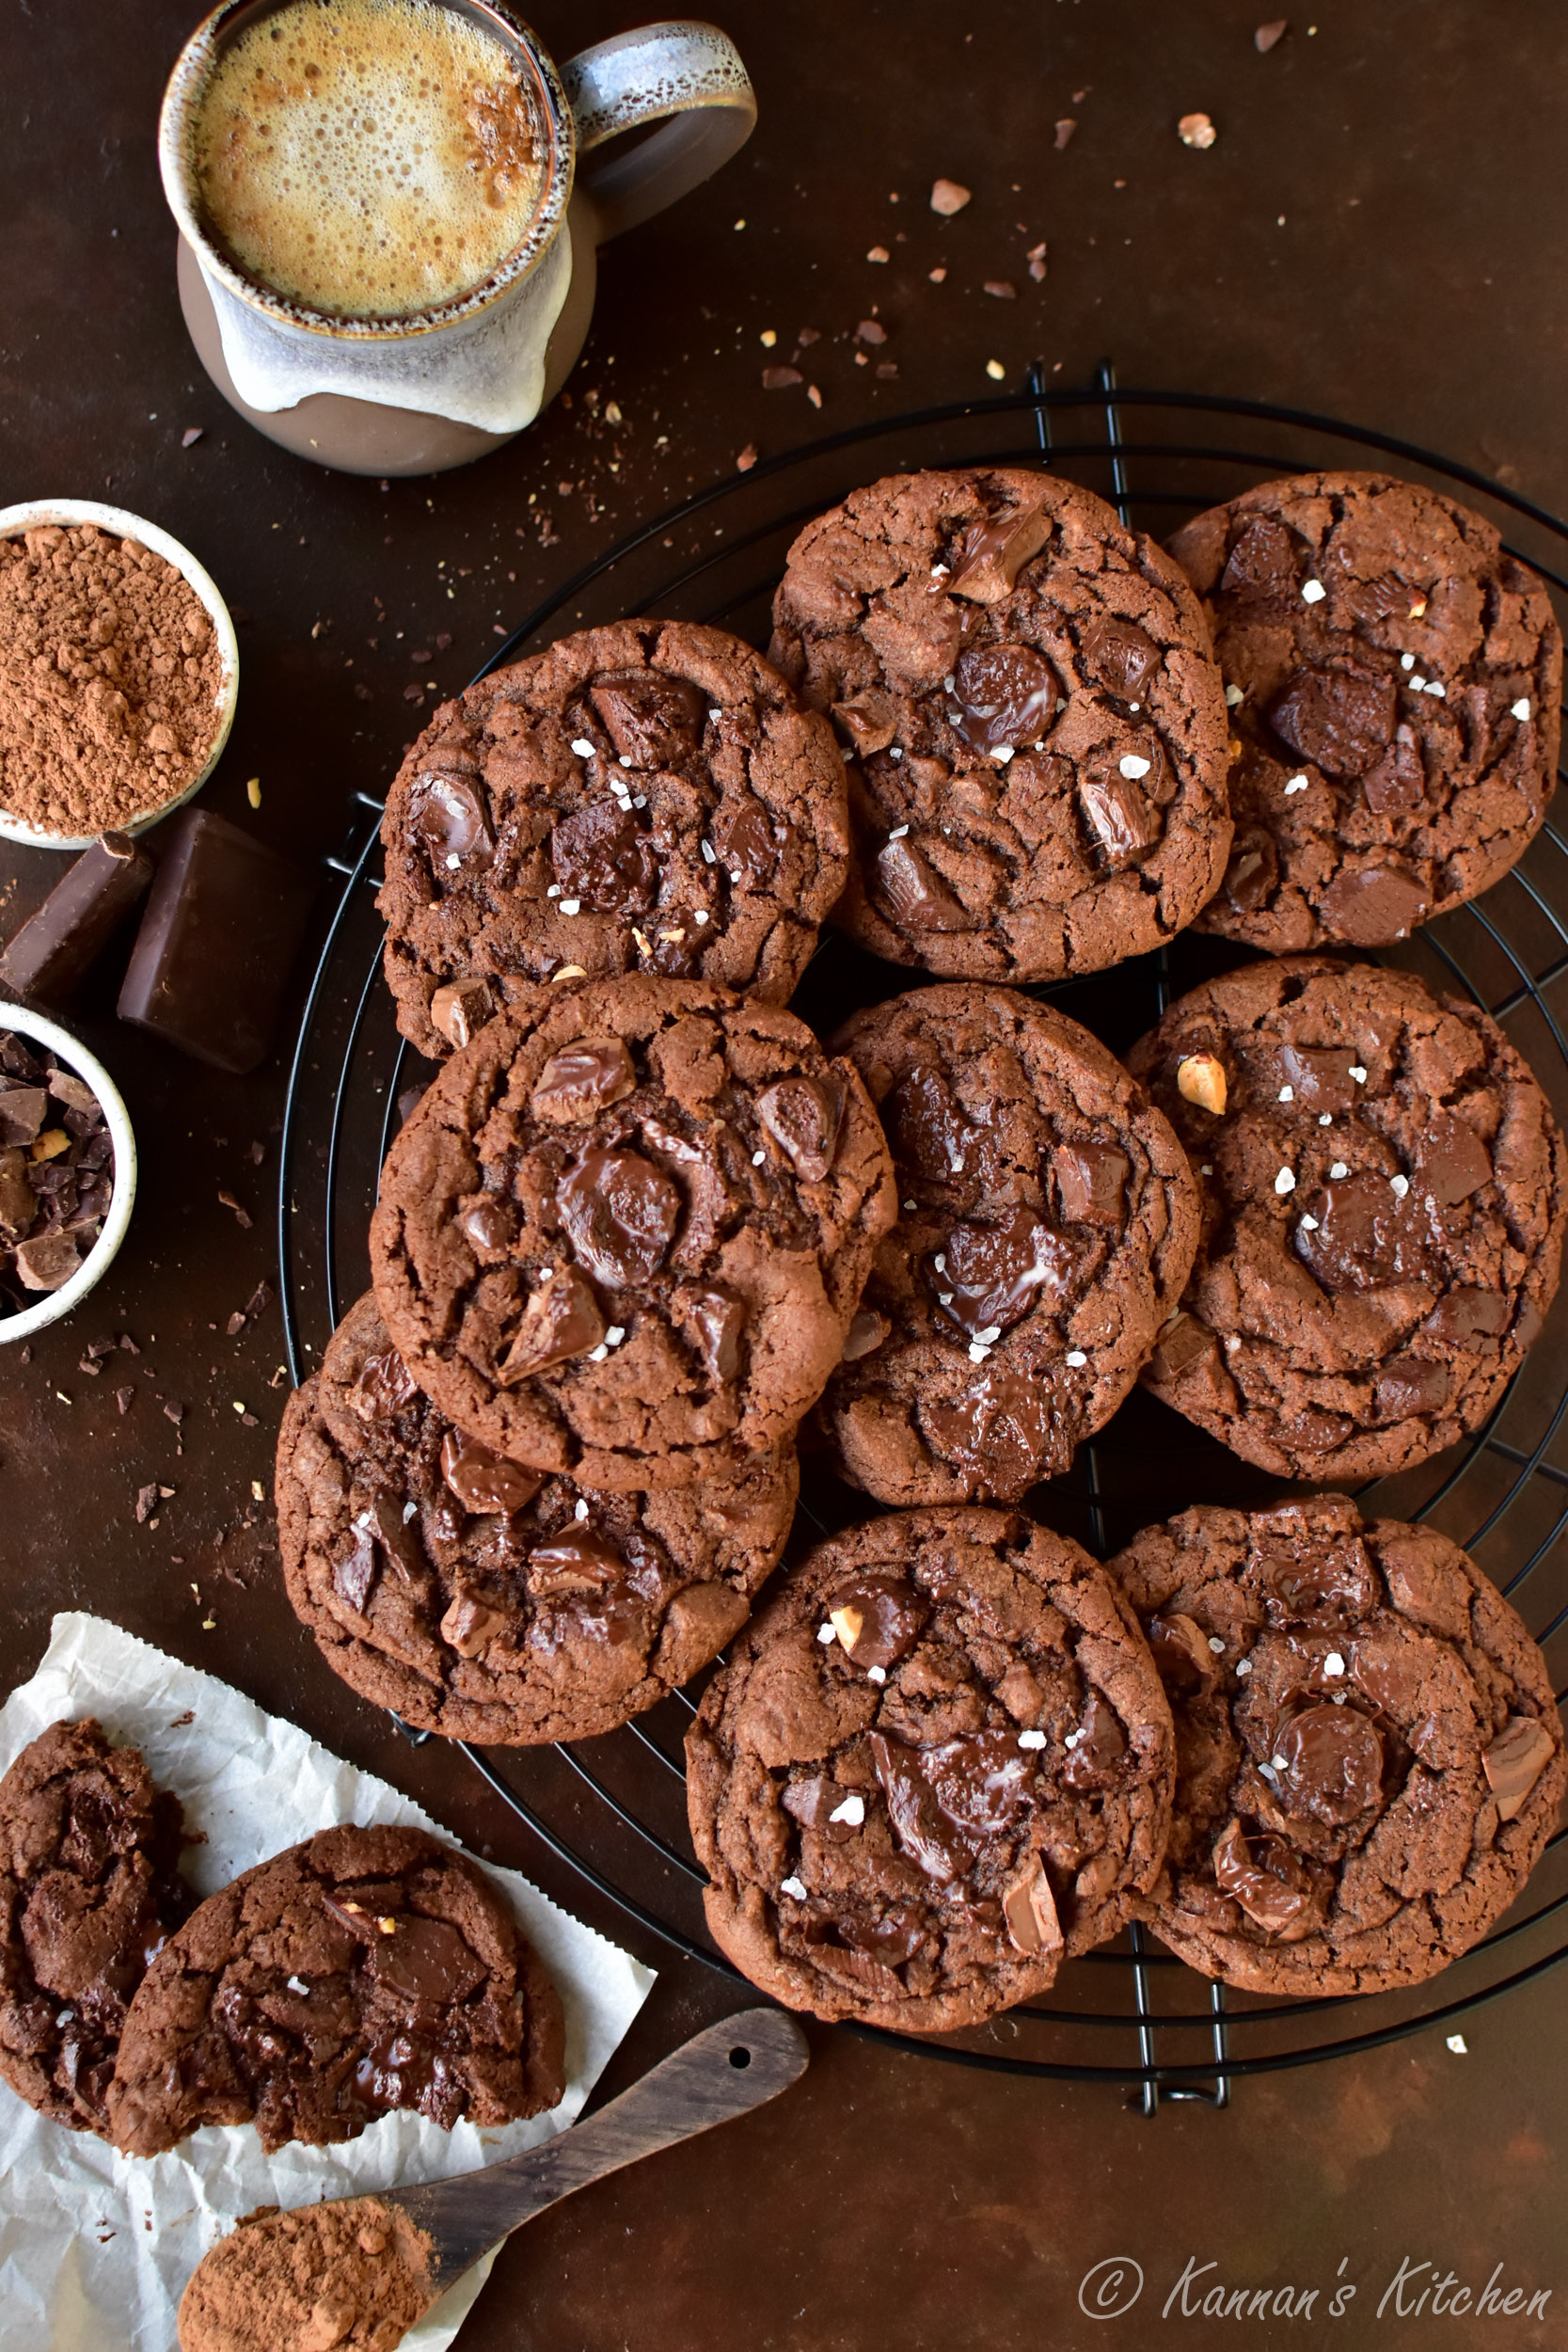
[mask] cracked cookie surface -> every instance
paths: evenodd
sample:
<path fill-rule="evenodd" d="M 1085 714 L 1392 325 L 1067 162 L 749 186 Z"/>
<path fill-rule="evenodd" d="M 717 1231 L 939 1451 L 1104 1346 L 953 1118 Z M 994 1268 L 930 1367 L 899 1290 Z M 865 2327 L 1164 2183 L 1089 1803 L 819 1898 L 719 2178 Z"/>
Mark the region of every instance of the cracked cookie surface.
<path fill-rule="evenodd" d="M 859 1070 L 882 1118 L 894 1157 L 899 1220 L 880 1244 L 845 1353 L 817 1414 L 844 1475 L 885 1502 L 901 1505 L 1018 1498 L 1038 1478 L 1065 1471 L 1077 1443 L 1103 1424 L 1127 1394 L 1190 1273 L 1198 1230 L 1197 1196 L 1184 1152 L 1169 1124 L 1105 1048 L 1074 1020 L 1009 990 L 972 983 L 920 989 L 856 1014 L 832 1042 Z"/>
<path fill-rule="evenodd" d="M 54 1724 L 20 1753 L 0 1782 L 0 2075 L 19 2096 L 54 2122 L 103 2135 L 107 2128 L 105 2101 L 129 2004 L 153 1955 L 193 1907 L 196 1897 L 177 1870 L 183 1835 L 181 1804 L 171 1794 L 155 1789 L 144 1759 L 133 1746 L 111 1747 L 95 1718 Z"/>
<path fill-rule="evenodd" d="M 1180 568 L 1148 537 L 1126 531 L 1104 501 L 1071 484 L 1021 469 L 979 469 L 894 476 L 858 491 L 798 535 L 775 599 L 771 658 L 811 706 L 832 714 L 846 742 L 857 866 L 832 920 L 879 955 L 955 978 L 1037 980 L 1100 969 L 1160 945 L 1187 925 L 1220 883 L 1229 847 L 1225 707 L 1202 612 Z"/>
<path fill-rule="evenodd" d="M 1203 1222 L 1196 1263 L 1180 1312 L 1163 1330 L 1144 1380 L 1156 1393 L 1249 1461 L 1276 1475 L 1321 1480 L 1369 1478 L 1417 1463 L 1481 1425 L 1534 1340 L 1557 1287 L 1568 1187 L 1563 1140 L 1538 1082 L 1497 1024 L 1467 1002 L 1434 996 L 1411 974 L 1322 956 L 1253 962 L 1182 996 L 1129 1056 L 1129 1064 L 1182 1137 L 1200 1185 Z"/>
<path fill-rule="evenodd" d="M 1197 925 L 1277 954 L 1342 942 L 1362 947 L 1386 944 L 1485 889 L 1515 862 L 1542 824 L 1557 781 L 1562 640 L 1544 582 L 1507 552 L 1491 523 L 1437 492 L 1376 472 L 1309 474 L 1265 484 L 1195 518 L 1169 547 L 1208 605 L 1240 754 L 1229 775 L 1235 838 L 1224 886 Z"/>
<path fill-rule="evenodd" d="M 596 977 L 630 971 L 699 977 L 779 1004 L 793 993 L 847 872 L 849 847 L 844 771 L 831 730 L 742 640 L 697 624 L 629 621 L 563 638 L 543 653 L 491 674 L 439 708 L 401 766 L 382 822 L 387 874 L 378 903 L 388 926 L 384 966 L 404 1036 L 432 1057 L 463 1043 L 490 1017 L 566 965 Z"/>
<path fill-rule="evenodd" d="M 1544 1661 L 1514 1611 L 1462 1550 L 1433 1529 L 1363 1519 L 1349 1498 L 1328 1495 L 1251 1515 L 1202 1506 L 1139 1535 L 1109 1566 L 1144 1623 L 1173 1708 L 1179 1761 L 1167 1866 L 1143 1914 L 1179 1956 L 1205 1973 L 1259 1993 L 1316 1995 L 1369 1993 L 1429 1978 L 1481 1940 L 1518 1894 L 1553 1830 L 1568 1777 L 1562 1736 Z"/>
<path fill-rule="evenodd" d="M 113 2139 L 129 2153 L 156 2154 L 205 2123 L 253 2122 L 268 2153 L 293 2140 L 319 2146 L 354 2137 L 389 2109 L 411 2108 L 447 2129 L 460 2120 L 489 2126 L 547 2110 L 562 2096 L 564 2030 L 560 1999 L 502 1898 L 475 1865 L 420 1830 L 350 1826 L 325 1831 L 246 1872 L 201 1904 L 158 1955 L 131 2007 L 108 2102 Z"/>
<path fill-rule="evenodd" d="M 527 1743 L 597 1736 L 654 1704 L 705 1665 L 745 1621 L 752 1597 L 779 1559 L 788 1534 L 799 1480 L 793 1448 L 735 1479 L 645 1493 L 586 1493 L 567 1479 L 524 1469 L 455 1428 L 420 1391 L 393 1348 L 371 1294 L 344 1316 L 315 1375 L 288 1402 L 279 1437 L 276 1486 L 285 1581 L 292 1604 L 337 1674 L 372 1703 L 392 1708 L 412 1727 L 481 1742 Z"/>
<path fill-rule="evenodd" d="M 698 1854 L 711 1880 L 704 1900 L 714 1939 L 754 1983 L 791 2007 L 904 2030 L 942 2031 L 974 2024 L 1051 1985 L 1060 1963 L 1115 1933 L 1156 1878 L 1168 1831 L 1174 1750 L 1170 1715 L 1148 1649 L 1120 1592 L 1084 1550 L 1014 1513 L 964 1508 L 890 1514 L 817 1547 L 747 1629 L 707 1691 L 687 1740 L 689 1814 Z"/>
<path fill-rule="evenodd" d="M 370 1239 L 375 1293 L 391 1339 L 418 1382 L 446 1416 L 500 1454 L 593 1487 L 641 1490 L 736 1472 L 788 1443 L 836 1364 L 878 1241 L 895 1215 L 891 1163 L 879 1124 L 853 1065 L 831 1058 L 790 1013 L 693 982 L 631 977 L 531 994 L 449 1060 L 410 1117 L 388 1155 Z"/>

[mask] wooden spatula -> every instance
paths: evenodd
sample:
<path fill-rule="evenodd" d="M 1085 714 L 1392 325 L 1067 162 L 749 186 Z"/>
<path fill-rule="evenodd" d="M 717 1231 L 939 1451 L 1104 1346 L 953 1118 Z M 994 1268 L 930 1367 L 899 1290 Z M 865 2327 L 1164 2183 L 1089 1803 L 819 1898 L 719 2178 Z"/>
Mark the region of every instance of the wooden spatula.
<path fill-rule="evenodd" d="M 430 2308 L 481 2255 L 537 2213 L 592 2181 L 762 2105 L 796 2081 L 808 2062 L 809 2045 L 798 2021 L 782 2010 L 759 2008 L 734 2014 L 697 2034 L 597 2114 L 521 2155 L 455 2178 L 326 2202 L 244 2225 L 207 2253 L 186 2284 L 178 2320 L 183 2352 L 250 2352 L 261 2343 L 275 2352 L 318 2352 L 361 2340 L 356 2307 L 367 2300 L 364 2249 L 385 2237 L 388 2295 L 364 2310 L 365 2333 L 376 2326 L 378 2346 L 387 2347 L 393 2265 L 406 2328 Z M 334 2283 L 334 2242 L 360 2249 L 353 2281 L 344 2271 Z M 404 2215 L 421 2238 L 398 2223 Z"/>

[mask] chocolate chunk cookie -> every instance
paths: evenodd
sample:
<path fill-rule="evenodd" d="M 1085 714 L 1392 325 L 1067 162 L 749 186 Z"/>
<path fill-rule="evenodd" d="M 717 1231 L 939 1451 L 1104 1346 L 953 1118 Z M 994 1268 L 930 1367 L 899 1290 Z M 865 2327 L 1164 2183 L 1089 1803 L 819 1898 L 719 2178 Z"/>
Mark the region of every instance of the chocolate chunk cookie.
<path fill-rule="evenodd" d="M 184 1833 L 179 1801 L 155 1788 L 137 1750 L 110 1746 L 97 1720 L 56 1723 L 24 1748 L 0 1781 L 0 2076 L 37 2111 L 73 2129 L 106 2133 L 106 2093 L 132 1996 L 166 1936 L 186 1917 L 196 1899 L 177 1870 Z"/>
<path fill-rule="evenodd" d="M 1264 484 L 1195 519 L 1172 539 L 1171 550 L 1209 605 L 1239 754 L 1229 780 L 1236 835 L 1224 886 L 1198 925 L 1277 954 L 1340 941 L 1366 947 L 1405 937 L 1415 926 L 1474 897 L 1510 868 L 1541 826 L 1557 780 L 1562 639 L 1544 581 L 1508 554 L 1491 523 L 1437 492 L 1378 472 L 1312 474 Z"/>
<path fill-rule="evenodd" d="M 889 1156 L 876 1115 L 852 1064 L 830 1060 L 803 1025 L 786 1012 L 694 982 L 634 977 L 527 994 L 446 1065 L 392 1146 L 370 1237 L 375 1291 L 392 1342 L 439 1410 L 496 1452 L 589 1486 L 639 1492 L 736 1473 L 787 1444 L 836 1364 L 877 1245 L 896 1213 Z"/>
<path fill-rule="evenodd" d="M 1203 1232 L 1182 1310 L 1164 1328 L 1145 1378 L 1155 1392 L 1252 1463 L 1278 1475 L 1323 1480 L 1367 1478 L 1419 1461 L 1481 1423 L 1536 1335 L 1558 1283 L 1568 1181 L 1562 1138 L 1536 1080 L 1497 1024 L 1465 1001 L 1434 998 L 1412 975 L 1323 957 L 1254 963 L 1191 992 L 1133 1050 L 1129 1062 L 1185 1141 L 1203 1192 Z"/>
<path fill-rule="evenodd" d="M 1332 1494 L 1251 1515 L 1202 1506 L 1140 1534 L 1110 1567 L 1142 1619 L 1174 1711 L 1179 1766 L 1167 1866 L 1144 1911 L 1164 1942 L 1194 1967 L 1252 1991 L 1302 1995 L 1362 1994 L 1425 1979 L 1477 1944 L 1517 1896 L 1554 1828 L 1568 1778 L 1561 1728 L 1543 1657 L 1513 1610 L 1461 1549 L 1436 1531 L 1388 1520 L 1364 1523 L 1351 1500 Z"/>
<path fill-rule="evenodd" d="M 553 2107 L 563 2093 L 563 2020 L 558 1996 L 503 1900 L 476 1866 L 423 1831 L 352 1825 L 327 1830 L 250 1870 L 201 1904 L 154 1961 L 130 2008 L 108 2100 L 114 2142 L 133 2154 L 156 2154 L 203 2124 L 252 2122 L 269 2153 L 293 2139 L 315 2146 L 353 2138 L 389 2109 L 413 2108 L 440 2126 L 498 2124 Z"/>
<path fill-rule="evenodd" d="M 1051 1984 L 1060 1963 L 1115 1933 L 1156 1879 L 1168 1831 L 1174 1750 L 1169 1709 L 1132 1613 L 1105 1572 L 1075 1545 L 1015 1514 L 965 1507 L 888 1515 L 816 1548 L 747 1631 L 707 1691 L 687 1740 L 689 1812 L 697 1852 L 712 1882 L 704 1899 L 716 1942 L 756 1985 L 789 2006 L 905 2030 L 942 2031 L 973 2025 Z"/>
<path fill-rule="evenodd" d="M 583 1492 L 570 1481 L 523 1468 L 456 1428 L 427 1400 L 391 1346 L 372 1294 L 352 1308 L 326 1348 L 320 1373 L 289 1400 L 279 1436 L 276 1486 L 285 1581 L 292 1604 L 331 1666 L 358 1692 L 419 1728 L 482 1742 L 524 1743 L 594 1737 L 654 1704 L 707 1662 L 746 1620 L 752 1597 L 779 1559 L 789 1531 L 799 1478 L 793 1447 L 733 1479 L 648 1494 Z"/>
<path fill-rule="evenodd" d="M 847 874 L 849 842 L 844 771 L 831 729 L 749 645 L 723 631 L 694 624 L 627 622 L 566 637 L 538 656 L 490 675 L 441 707 L 406 756 L 388 798 L 382 829 L 387 878 L 378 902 L 388 925 L 385 966 L 404 1033 L 426 1055 L 443 1056 L 536 983 L 573 966 L 594 977 L 633 971 L 703 978 L 776 1003 L 790 997 Z"/>
<path fill-rule="evenodd" d="M 870 1279 L 818 1417 L 846 1477 L 889 1504 L 1018 1499 L 1036 1479 L 1066 1470 L 1077 1442 L 1102 1425 L 1132 1386 L 1160 1325 L 1180 1300 L 1196 1248 L 1199 1205 L 1184 1152 L 1165 1119 L 1091 1033 L 1061 1013 L 1006 989 L 955 984 L 916 991 L 855 1015 L 833 1041 L 863 1075 L 893 1148 L 900 1219 L 879 1247 Z"/>
<path fill-rule="evenodd" d="M 1159 945 L 1189 923 L 1220 883 L 1229 848 L 1225 709 L 1202 612 L 1177 564 L 1087 490 L 1043 474 L 1013 468 L 894 476 L 860 491 L 799 534 L 775 600 L 772 658 L 809 704 L 833 714 L 849 750 L 851 818 L 859 864 L 833 919 L 877 954 L 954 977 L 1032 981 L 1099 969 Z"/>

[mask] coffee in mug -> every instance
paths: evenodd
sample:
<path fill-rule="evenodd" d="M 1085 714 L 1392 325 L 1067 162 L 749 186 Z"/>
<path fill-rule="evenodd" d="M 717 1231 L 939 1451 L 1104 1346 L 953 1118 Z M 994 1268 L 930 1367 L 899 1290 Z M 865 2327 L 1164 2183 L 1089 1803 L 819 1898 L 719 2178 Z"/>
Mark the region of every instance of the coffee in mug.
<path fill-rule="evenodd" d="M 213 235 L 249 277 L 310 310 L 346 318 L 395 320 L 421 313 L 477 289 L 526 238 L 542 193 L 546 145 L 515 61 L 491 31 L 435 0 L 293 0 L 242 30 L 218 58 L 191 122 L 191 166 Z"/>

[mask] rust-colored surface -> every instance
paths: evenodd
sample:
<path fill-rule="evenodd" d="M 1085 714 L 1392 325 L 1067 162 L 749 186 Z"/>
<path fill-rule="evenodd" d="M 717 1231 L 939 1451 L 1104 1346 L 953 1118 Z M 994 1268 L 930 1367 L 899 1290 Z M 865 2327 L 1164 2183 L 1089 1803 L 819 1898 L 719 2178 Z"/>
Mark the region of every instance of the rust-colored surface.
<path fill-rule="evenodd" d="M 885 408 L 986 391 L 989 358 L 1012 380 L 1036 353 L 1069 384 L 1111 352 L 1125 382 L 1240 391 L 1340 414 L 1438 448 L 1561 511 L 1568 506 L 1561 395 L 1567 218 L 1560 131 L 1568 21 L 1522 0 L 1467 8 L 1322 0 L 1264 56 L 1251 40 L 1260 4 L 995 0 L 985 9 L 737 0 L 722 13 L 759 87 L 759 134 L 722 178 L 602 256 L 597 326 L 564 402 L 516 444 L 468 471 L 391 485 L 321 474 L 256 438 L 221 405 L 185 342 L 151 141 L 159 94 L 196 0 L 127 0 L 114 8 L 8 0 L 0 38 L 8 107 L 0 157 L 0 502 L 45 493 L 108 498 L 164 523 L 206 560 L 238 612 L 243 673 L 238 727 L 206 802 L 307 864 L 341 837 L 352 788 L 380 787 L 435 694 L 463 680 L 511 621 L 633 522 L 726 469 L 749 443 L 766 453 Z M 1144 2343 L 1189 2256 L 1216 2265 L 1196 2285 L 1321 2291 L 1309 2319 L 1185 2320 L 1177 2343 L 1568 2344 L 1560 2209 L 1568 2098 L 1560 1978 L 1552 1977 L 1463 2021 L 1469 2055 L 1449 2054 L 1439 2029 L 1362 2059 L 1242 2083 L 1228 2114 L 1172 2108 L 1147 2123 L 1109 2090 L 983 2075 L 824 2031 L 807 2081 L 775 2108 L 602 2186 L 532 2226 L 504 2255 L 463 2341 L 523 2352 L 679 2352 L 695 2344 L 883 2352 Z M 76 1018 L 124 1089 L 142 1149 L 141 1198 L 121 1260 L 89 1304 L 20 1359 L 0 1353 L 0 1482 L 7 1680 L 31 1671 L 55 1608 L 87 1605 L 234 1682 L 409 1790 L 467 1841 L 522 1866 L 604 1927 L 616 1922 L 507 1822 L 460 1756 L 409 1746 L 331 1677 L 280 1603 L 267 1507 L 281 1354 L 276 1305 L 232 1340 L 224 1324 L 273 1268 L 272 1219 L 283 1064 L 230 1081 L 115 1023 L 109 985 Z M 618 2081 L 733 1997 L 717 1979 L 674 1962 L 613 2072 Z M 1501 2288 L 1553 2289 L 1544 2318 L 1440 2326 L 1416 2298 L 1447 2267 L 1475 2290 L 1502 2264 Z M 1126 2254 L 1145 2267 L 1143 2300 L 1118 2322 L 1082 2315 L 1077 2288 L 1090 2265 Z M 639 20 L 636 8 L 552 2 L 534 16 L 557 56 Z M 0 851 L 0 930 L 8 933 L 56 874 L 48 855 Z M 798 363 L 823 398 L 761 386 L 807 326 L 821 335 Z M 112 1329 L 140 1344 L 95 1377 L 78 1369 L 87 1342 Z M 1432 2263 L 1397 2310 L 1376 2305 L 1402 2259 Z M 946 222 L 926 201 L 938 173 L 975 191 Z M 1182 146 L 1176 119 L 1202 109 L 1218 129 L 1210 150 Z M 176 1490 L 137 1527 L 135 1489 L 153 1480 Z M 1359 2289 L 1342 2322 L 1327 2315 L 1344 2281 Z M 885 344 L 850 341 L 875 309 Z"/>

